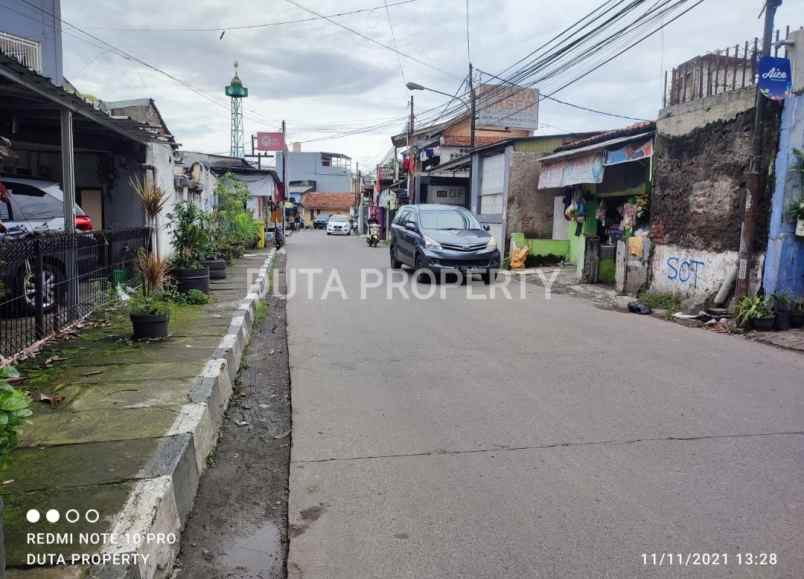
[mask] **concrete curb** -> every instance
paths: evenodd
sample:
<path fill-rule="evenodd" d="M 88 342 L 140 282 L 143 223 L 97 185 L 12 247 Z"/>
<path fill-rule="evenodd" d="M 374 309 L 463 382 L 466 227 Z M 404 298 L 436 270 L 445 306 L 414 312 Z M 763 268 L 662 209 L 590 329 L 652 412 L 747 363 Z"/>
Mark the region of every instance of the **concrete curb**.
<path fill-rule="evenodd" d="M 248 293 L 239 305 L 226 334 L 192 387 L 188 403 L 182 406 L 177 417 L 164 437 L 176 437 L 183 442 L 166 475 L 137 482 L 126 504 L 111 525 L 112 533 L 142 537 L 141 545 L 106 545 L 100 555 L 129 554 L 139 555 L 137 563 L 127 566 L 100 566 L 90 570 L 90 576 L 102 579 L 163 579 L 169 576 L 180 547 L 180 534 L 190 513 L 200 479 L 207 465 L 207 458 L 216 446 L 218 434 L 232 391 L 232 386 L 251 335 L 253 322 L 256 318 L 256 303 L 267 294 L 269 287 L 269 274 L 276 254 L 273 250 L 260 267 L 253 280 L 247 279 Z M 140 560 L 147 554 L 147 561 Z"/>

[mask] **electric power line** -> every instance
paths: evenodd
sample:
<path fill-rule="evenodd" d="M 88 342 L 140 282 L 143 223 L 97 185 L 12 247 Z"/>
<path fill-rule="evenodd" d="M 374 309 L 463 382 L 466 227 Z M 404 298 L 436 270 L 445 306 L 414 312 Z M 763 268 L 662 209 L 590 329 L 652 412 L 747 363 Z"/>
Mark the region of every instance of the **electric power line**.
<path fill-rule="evenodd" d="M 286 25 L 310 22 L 328 18 L 336 18 L 365 13 L 369 13 L 391 7 L 413 3 L 419 0 L 399 0 L 392 2 L 386 2 L 382 5 L 357 9 L 319 16 L 262 23 L 258 24 L 208 27 L 185 27 L 181 26 L 173 27 L 138 26 L 120 27 L 87 27 L 93 29 L 102 30 L 146 32 L 224 32 L 258 29 Z"/>
<path fill-rule="evenodd" d="M 385 9 L 386 15 L 388 22 L 392 41 L 392 45 L 395 50 L 398 50 L 398 45 L 391 15 L 388 1 L 385 0 Z M 397 53 L 396 56 L 398 63 L 403 84 L 403 85 L 407 83 L 403 64 L 401 56 Z"/>
<path fill-rule="evenodd" d="M 353 28 L 338 22 L 331 18 L 304 6 L 295 0 L 284 0 L 300 9 L 324 19 L 333 24 L 371 43 L 391 51 L 402 57 L 406 58 L 412 61 L 448 76 L 459 78 L 457 75 L 433 65 L 421 59 L 403 52 L 393 47 L 383 43 Z"/>
<path fill-rule="evenodd" d="M 664 21 L 665 15 L 690 0 L 680 0 L 672 5 L 669 0 L 664 2 L 658 1 L 644 14 L 628 25 L 594 46 L 594 50 L 588 50 L 583 54 L 575 57 L 572 62 L 573 66 L 599 51 L 604 47 L 623 37 L 627 34 L 658 18 L 662 18 L 662 25 L 625 47 L 587 71 L 548 94 L 539 96 L 539 101 L 549 98 L 563 104 L 591 112 L 633 120 L 643 120 L 634 117 L 601 111 L 555 98 L 555 94 L 575 83 L 642 42 L 696 7 L 705 0 L 700 0 L 668 21 Z M 352 136 L 365 132 L 375 132 L 380 126 L 367 127 L 362 131 L 356 130 L 340 136 Z M 637 0 L 628 5 L 625 10 L 617 13 L 619 17 L 643 3 Z M 510 93 L 496 101 L 483 103 L 480 110 L 492 106 L 498 102 L 511 98 Z M 543 68 L 544 64 L 541 66 L 520 72 L 519 76 L 526 78 L 536 70 Z M 530 105 L 514 111 L 502 118 L 509 118 L 527 109 Z M 541 78 L 526 86 L 514 85 L 523 90 L 540 82 Z M 332 136 L 319 139 L 311 139 L 308 141 L 321 140 L 329 140 L 340 137 Z M 548 58 L 546 64 L 551 64 L 556 58 Z M 549 78 L 556 75 L 556 71 L 545 76 Z M 560 38 L 564 33 L 560 33 L 553 38 Z M 598 32 L 600 27 L 592 31 Z M 609 19 L 609 25 L 614 19 Z M 511 79 L 505 79 L 511 84 Z M 665 8 L 659 10 L 660 5 Z M 615 7 L 623 2 L 621 0 Z M 594 14 L 598 9 L 589 14 Z M 575 23 L 568 30 L 574 27 Z"/>

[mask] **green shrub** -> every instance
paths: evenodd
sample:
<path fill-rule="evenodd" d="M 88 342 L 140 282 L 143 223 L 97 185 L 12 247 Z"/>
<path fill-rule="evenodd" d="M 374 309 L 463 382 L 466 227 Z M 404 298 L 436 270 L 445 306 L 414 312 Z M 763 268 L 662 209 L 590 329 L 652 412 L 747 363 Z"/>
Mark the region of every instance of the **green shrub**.
<path fill-rule="evenodd" d="M 752 320 L 759 319 L 765 319 L 773 316 L 774 312 L 773 305 L 770 299 L 766 299 L 761 296 L 744 296 L 738 303 L 736 308 L 735 319 L 740 326 L 745 327 L 749 325 Z"/>
<path fill-rule="evenodd" d="M 9 378 L 14 378 L 19 375 L 13 367 L 0 368 L 0 465 L 4 464 L 18 443 L 18 438 L 26 418 L 30 417 L 32 413 L 30 409 L 31 399 L 26 393 L 13 387 L 8 382 Z"/>
<path fill-rule="evenodd" d="M 165 294 L 160 293 L 145 295 L 140 291 L 132 296 L 128 304 L 129 313 L 136 316 L 140 315 L 169 316 L 171 312 L 171 305 Z"/>
<path fill-rule="evenodd" d="M 639 301 L 653 309 L 659 309 L 666 310 L 670 313 L 674 313 L 680 311 L 682 306 L 680 297 L 670 293 L 657 292 L 653 291 L 645 291 L 639 294 Z"/>
<path fill-rule="evenodd" d="M 245 247 L 253 247 L 257 240 L 259 223 L 255 221 L 251 213 L 247 208 L 247 203 L 249 196 L 248 188 L 229 174 L 225 174 L 218 182 L 215 189 L 216 207 L 213 218 L 213 226 L 216 243 L 216 253 L 229 258 L 241 255 Z"/>
<path fill-rule="evenodd" d="M 210 297 L 202 291 L 197 289 L 192 289 L 187 292 L 181 292 L 175 291 L 170 296 L 171 301 L 178 304 L 187 305 L 207 305 L 210 301 Z"/>
<path fill-rule="evenodd" d="M 171 236 L 175 254 L 171 260 L 172 266 L 177 269 L 202 269 L 208 256 L 213 253 L 214 244 L 212 243 L 213 231 L 210 215 L 191 202 L 181 202 L 175 206 L 174 210 L 169 216 L 171 220 Z"/>

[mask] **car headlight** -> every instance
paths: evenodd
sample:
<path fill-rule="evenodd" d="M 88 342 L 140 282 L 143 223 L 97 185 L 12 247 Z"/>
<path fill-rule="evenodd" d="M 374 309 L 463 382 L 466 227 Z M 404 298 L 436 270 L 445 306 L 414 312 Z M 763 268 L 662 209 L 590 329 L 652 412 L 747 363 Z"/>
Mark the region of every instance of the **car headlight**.
<path fill-rule="evenodd" d="M 486 249 L 489 250 L 493 250 L 497 249 L 497 244 L 496 239 L 492 236 L 491 236 L 487 244 Z"/>
<path fill-rule="evenodd" d="M 425 249 L 439 250 L 443 248 L 441 246 L 438 242 L 426 235 L 424 235 Z"/>

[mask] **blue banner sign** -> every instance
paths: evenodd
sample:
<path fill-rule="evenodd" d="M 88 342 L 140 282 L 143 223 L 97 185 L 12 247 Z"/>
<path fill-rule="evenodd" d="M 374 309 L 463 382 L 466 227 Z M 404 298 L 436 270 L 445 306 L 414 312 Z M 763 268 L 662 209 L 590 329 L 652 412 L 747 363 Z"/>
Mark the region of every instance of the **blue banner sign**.
<path fill-rule="evenodd" d="M 758 82 L 760 92 L 766 97 L 772 100 L 782 100 L 789 95 L 792 87 L 792 77 L 790 60 L 786 58 L 764 57 L 759 61 Z"/>

